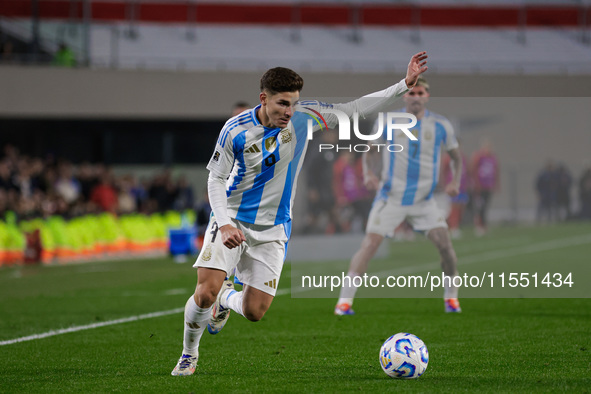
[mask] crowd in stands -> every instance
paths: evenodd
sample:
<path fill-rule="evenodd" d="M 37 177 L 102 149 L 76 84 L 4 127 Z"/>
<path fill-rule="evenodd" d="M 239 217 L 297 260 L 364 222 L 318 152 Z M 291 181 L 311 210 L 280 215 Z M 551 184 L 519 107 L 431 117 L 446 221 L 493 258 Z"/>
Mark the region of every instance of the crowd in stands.
<path fill-rule="evenodd" d="M 11 145 L 6 145 L 0 155 L 0 220 L 4 218 L 8 211 L 14 212 L 18 220 L 27 220 L 35 218 L 45 218 L 55 215 L 71 218 L 103 212 L 118 214 L 138 212 L 149 214 L 174 210 L 194 209 L 195 199 L 193 190 L 183 175 L 174 180 L 169 170 L 165 170 L 153 177 L 139 180 L 133 175 L 116 176 L 111 169 L 103 164 L 94 164 L 86 162 L 76 165 L 66 159 L 57 159 L 51 155 L 41 158 L 20 154 L 18 149 Z"/>

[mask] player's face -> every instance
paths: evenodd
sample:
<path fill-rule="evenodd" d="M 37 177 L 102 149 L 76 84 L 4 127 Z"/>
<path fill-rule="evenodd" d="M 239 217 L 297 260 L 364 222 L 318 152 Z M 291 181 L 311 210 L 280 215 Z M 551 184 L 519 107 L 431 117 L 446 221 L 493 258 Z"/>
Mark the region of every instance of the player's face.
<path fill-rule="evenodd" d="M 264 126 L 273 127 L 286 128 L 295 111 L 295 105 L 299 99 L 299 91 L 294 92 L 282 92 L 271 95 L 263 91 L 260 95 L 263 113 L 261 117 L 261 120 Z"/>
<path fill-rule="evenodd" d="M 424 110 L 428 101 L 429 96 L 429 92 L 422 86 L 416 86 L 411 90 L 404 95 L 404 100 L 406 104 L 406 108 L 408 112 L 416 115 Z"/>

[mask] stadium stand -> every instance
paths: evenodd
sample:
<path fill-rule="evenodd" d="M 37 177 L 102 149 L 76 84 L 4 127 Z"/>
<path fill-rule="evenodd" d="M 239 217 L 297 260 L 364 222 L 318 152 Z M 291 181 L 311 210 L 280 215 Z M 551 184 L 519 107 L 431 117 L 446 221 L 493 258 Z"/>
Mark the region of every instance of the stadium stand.
<path fill-rule="evenodd" d="M 249 71 L 260 70 L 277 63 L 302 70 L 314 71 L 388 72 L 405 68 L 405 64 L 383 58 L 382 53 L 405 53 L 419 44 L 438 62 L 431 73 L 588 73 L 591 68 L 591 56 L 588 50 L 591 13 L 588 1 L 529 1 L 518 3 L 507 1 L 421 1 L 403 2 L 381 1 L 343 3 L 334 1 L 284 2 L 278 5 L 271 2 L 244 3 L 236 2 L 116 1 L 112 2 L 94 1 L 86 12 L 81 1 L 39 0 L 40 24 L 31 17 L 31 0 L 9 0 L 0 7 L 0 28 L 7 34 L 25 42 L 35 42 L 36 33 L 42 50 L 54 54 L 63 42 L 75 52 L 80 64 L 104 67 L 143 69 L 231 70 Z M 264 41 L 266 45 L 242 45 Z"/>

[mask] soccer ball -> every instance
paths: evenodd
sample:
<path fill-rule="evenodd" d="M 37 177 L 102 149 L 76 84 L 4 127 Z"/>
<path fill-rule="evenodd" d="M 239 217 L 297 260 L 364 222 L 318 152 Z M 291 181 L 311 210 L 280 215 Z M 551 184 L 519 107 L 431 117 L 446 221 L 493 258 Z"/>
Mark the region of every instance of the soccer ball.
<path fill-rule="evenodd" d="M 380 350 L 379 356 L 380 364 L 385 373 L 392 378 L 415 379 L 421 376 L 425 371 L 428 365 L 429 357 L 427 348 L 423 341 L 413 334 L 405 333 L 397 333 L 386 340 Z"/>

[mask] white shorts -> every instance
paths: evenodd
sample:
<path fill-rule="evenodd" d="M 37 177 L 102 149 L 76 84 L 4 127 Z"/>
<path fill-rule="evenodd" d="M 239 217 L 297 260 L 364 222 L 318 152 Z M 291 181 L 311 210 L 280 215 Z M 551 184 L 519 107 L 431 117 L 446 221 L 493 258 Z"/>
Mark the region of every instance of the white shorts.
<path fill-rule="evenodd" d="M 439 208 L 433 199 L 429 199 L 418 203 L 414 205 L 406 206 L 391 203 L 386 200 L 381 200 L 374 202 L 370 212 L 367 226 L 366 233 L 373 233 L 388 237 L 392 237 L 396 229 L 406 218 L 415 231 L 422 231 L 427 232 L 432 229 L 437 228 L 447 228 L 444 212 Z"/>
<path fill-rule="evenodd" d="M 236 275 L 242 283 L 274 296 L 276 292 L 286 254 L 290 231 L 290 223 L 268 226 L 255 225 L 231 219 L 234 226 L 244 233 L 246 240 L 240 246 L 230 249 L 223 245 L 221 236 L 214 216 L 212 215 L 209 222 L 202 249 L 193 267 L 202 267 L 224 270 L 229 277 L 236 267 Z"/>

